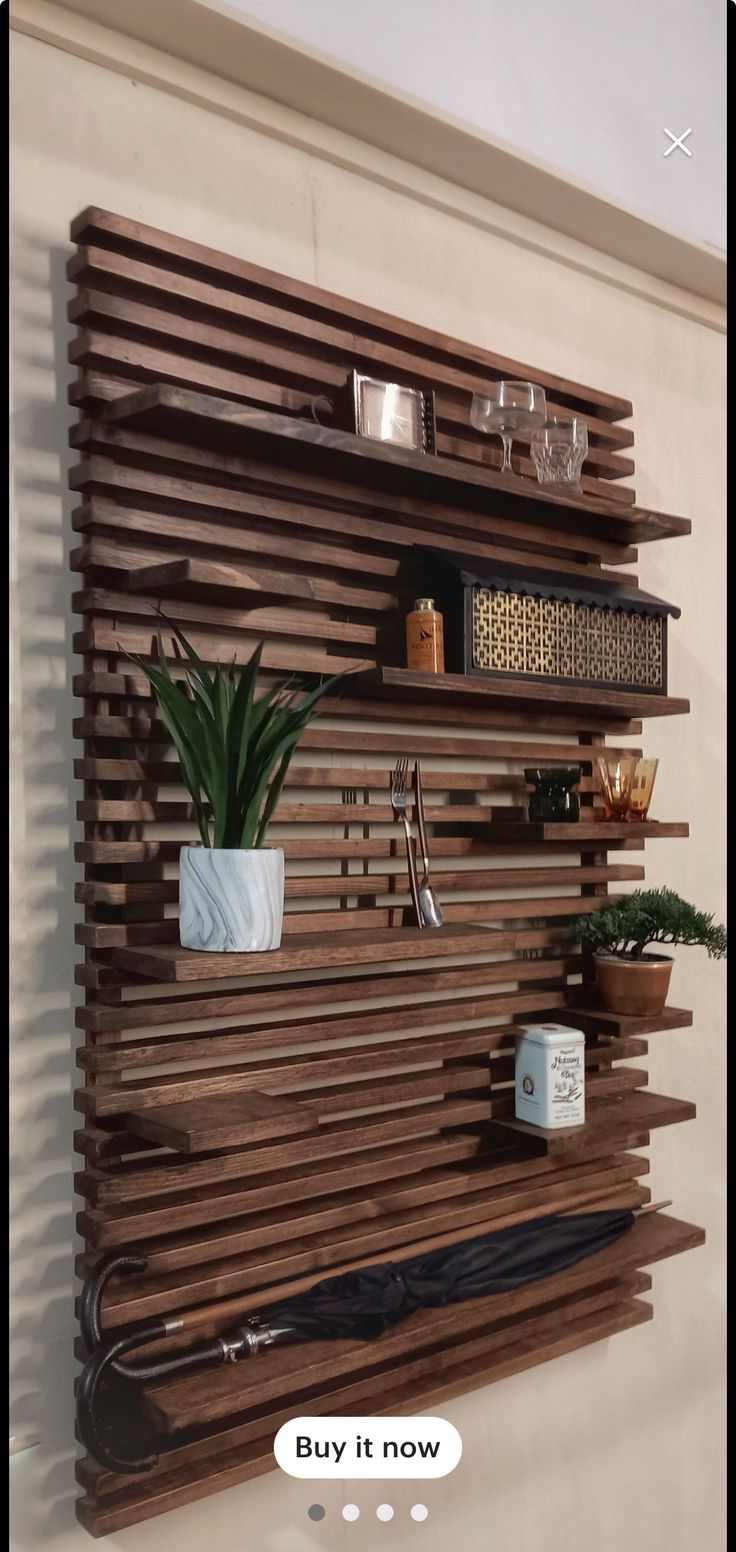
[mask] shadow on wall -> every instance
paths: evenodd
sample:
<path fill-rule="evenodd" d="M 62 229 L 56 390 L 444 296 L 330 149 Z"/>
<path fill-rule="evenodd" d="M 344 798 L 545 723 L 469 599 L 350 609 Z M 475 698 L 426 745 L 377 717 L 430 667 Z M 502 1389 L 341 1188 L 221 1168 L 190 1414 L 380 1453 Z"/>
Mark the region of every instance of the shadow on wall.
<path fill-rule="evenodd" d="M 67 492 L 69 410 L 65 395 L 72 373 L 66 359 L 70 328 L 66 320 L 68 251 L 52 248 L 18 226 L 15 233 L 14 276 L 16 319 L 12 420 L 15 512 L 11 516 L 15 545 L 11 591 L 11 777 L 14 789 L 11 839 L 13 906 L 11 937 L 11 1436 L 41 1441 L 34 1451 L 34 1493 L 15 1506 L 35 1522 L 15 1527 L 18 1545 L 44 1540 L 74 1523 L 73 1436 L 74 1322 L 72 1156 L 74 1061 L 74 819 L 71 577 L 67 558 L 72 544 L 71 497 Z"/>

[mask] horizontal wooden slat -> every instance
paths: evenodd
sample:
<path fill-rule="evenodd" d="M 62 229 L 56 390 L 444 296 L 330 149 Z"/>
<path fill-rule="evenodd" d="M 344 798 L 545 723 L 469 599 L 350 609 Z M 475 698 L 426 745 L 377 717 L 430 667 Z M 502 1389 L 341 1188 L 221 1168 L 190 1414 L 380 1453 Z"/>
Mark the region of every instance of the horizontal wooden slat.
<path fill-rule="evenodd" d="M 285 1097 L 252 1091 L 247 1094 L 227 1093 L 216 1100 L 199 1100 L 193 1103 L 168 1105 L 142 1112 L 128 1112 L 126 1123 L 129 1130 L 145 1139 L 182 1153 L 202 1152 L 277 1136 L 298 1134 L 316 1129 L 319 1117 L 313 1107 Z"/>
<path fill-rule="evenodd" d="M 271 302 L 222 285 L 212 285 L 201 279 L 172 270 L 159 255 L 150 263 L 97 246 L 82 246 L 69 262 L 68 274 L 79 285 L 102 284 L 107 292 L 157 297 L 169 303 L 174 296 L 178 305 L 206 309 L 231 325 L 234 318 L 245 320 L 250 324 L 314 342 L 322 350 L 326 344 L 343 351 L 358 364 L 372 359 L 383 365 L 412 369 L 416 359 L 385 344 L 385 331 L 380 344 L 373 341 L 366 330 L 358 337 L 354 327 L 349 330 L 327 322 L 324 316 L 313 318 L 293 308 L 285 309 L 283 296 Z M 592 415 L 588 422 L 593 442 L 597 434 L 612 445 L 631 446 L 634 433 L 609 421 L 596 422 Z M 445 418 L 450 419 L 453 400 L 449 394 L 440 406 Z M 553 387 L 547 397 L 551 409 L 556 407 Z M 461 423 L 467 421 L 467 411 Z"/>
<path fill-rule="evenodd" d="M 604 501 L 587 493 L 583 500 L 551 495 L 530 480 L 525 482 L 477 465 L 428 454 L 419 454 L 247 405 L 163 380 L 174 375 L 168 362 L 160 375 L 163 381 L 111 403 L 103 413 L 111 424 L 132 426 L 153 434 L 182 441 L 197 440 L 216 447 L 251 447 L 255 453 L 313 468 L 316 455 L 341 477 L 426 498 L 429 481 L 440 499 L 489 510 L 491 492 L 504 499 L 495 503 L 510 516 L 550 522 L 583 533 L 591 529 L 590 515 L 599 517 L 603 537 L 634 543 L 690 532 L 689 520 L 620 504 L 609 497 Z M 70 353 L 72 360 L 95 366 L 104 347 L 98 336 L 82 334 Z M 203 387 L 217 389 L 219 382 L 238 392 L 237 378 L 221 369 L 208 367 Z M 148 361 L 147 375 L 155 376 L 159 353 L 140 347 L 137 358 Z M 128 343 L 118 353 L 131 356 L 134 348 Z"/>
<path fill-rule="evenodd" d="M 526 886 L 604 884 L 608 882 L 635 881 L 644 878 L 644 869 L 638 865 L 616 864 L 609 866 L 498 869 L 470 868 L 458 873 L 436 866 L 433 871 L 434 882 L 444 901 L 454 892 L 491 888 L 495 891 Z M 397 864 L 397 872 L 340 875 L 319 873 L 286 878 L 285 895 L 287 900 L 327 896 L 370 896 L 384 894 L 392 887 L 404 894 L 408 891 L 408 877 Z M 90 907 L 103 906 L 124 911 L 126 907 L 148 908 L 179 901 L 178 880 L 123 883 L 89 880 L 75 886 L 75 900 Z"/>
<path fill-rule="evenodd" d="M 612 1314 L 608 1310 L 568 1324 L 551 1339 L 528 1337 L 516 1346 L 506 1344 L 501 1356 L 496 1352 L 484 1361 L 475 1353 L 467 1364 L 459 1363 L 457 1370 L 445 1369 L 430 1380 L 423 1378 L 391 1392 L 384 1387 L 374 1398 L 362 1399 L 361 1408 L 375 1415 L 384 1410 L 391 1413 L 412 1412 L 451 1398 L 638 1325 L 651 1318 L 651 1307 L 633 1300 Z M 270 1444 L 259 1442 L 243 1450 L 242 1446 L 218 1456 L 215 1470 L 199 1476 L 188 1473 L 163 1480 L 161 1488 L 142 1493 L 140 1488 L 123 1490 L 115 1499 L 98 1503 L 85 1497 L 77 1502 L 77 1513 L 81 1523 L 95 1537 L 103 1536 L 245 1480 L 251 1479 L 273 1468 Z"/>
<path fill-rule="evenodd" d="M 633 717 L 680 715 L 689 713 L 690 703 L 684 698 L 634 691 L 578 686 L 573 684 L 490 675 L 428 674 L 413 670 L 385 667 L 377 671 L 371 670 L 356 676 L 356 685 L 361 693 L 412 698 L 424 694 L 450 705 L 462 700 L 474 699 L 490 708 L 521 702 L 532 708 L 545 708 L 547 721 L 551 725 L 557 705 L 568 714 L 571 706 L 577 707 L 581 722 L 597 717 L 598 725 L 610 726 Z"/>
<path fill-rule="evenodd" d="M 594 763 L 614 743 L 637 755 L 643 716 L 687 710 L 684 700 L 525 682 L 407 675 L 400 665 L 412 546 L 422 544 L 498 568 L 521 564 L 597 583 L 636 560 L 636 543 L 689 530 L 688 522 L 635 507 L 629 402 L 531 368 L 101 211 L 75 222 L 73 357 L 81 371 L 68 396 L 84 416 L 69 435 L 82 460 L 70 473 L 82 584 L 75 590 L 79 759 L 81 838 L 74 851 L 86 872 L 75 893 L 85 912 L 74 933 L 87 952 L 74 977 L 84 989 L 78 1133 L 82 1277 L 107 1250 L 145 1250 L 147 1271 L 106 1290 L 104 1324 L 117 1332 L 149 1314 L 187 1310 L 187 1329 L 156 1344 L 162 1354 L 220 1333 L 276 1296 L 299 1292 L 327 1273 L 461 1242 L 476 1233 L 550 1213 L 646 1203 L 649 1130 L 693 1115 L 691 1104 L 646 1093 L 646 1035 L 690 1023 L 676 1008 L 653 1020 L 624 1019 L 599 1009 L 590 962 L 570 940 L 570 917 L 603 909 L 644 875 L 638 854 L 649 838 L 686 834 L 683 824 L 612 825 L 602 821 Z M 642 1219 L 614 1252 L 499 1300 L 423 1312 L 374 1344 L 316 1344 L 144 1390 L 141 1424 L 185 1430 L 152 1474 L 125 1481 L 82 1461 L 82 1523 L 103 1534 L 270 1468 L 273 1430 L 294 1413 L 410 1411 L 647 1319 L 645 1260 L 699 1243 L 699 1230 Z M 207 663 L 243 663 L 262 639 L 265 676 L 347 673 L 302 737 L 270 834 L 288 863 L 283 948 L 264 955 L 192 955 L 178 947 L 178 854 L 195 836 L 191 807 L 145 674 L 130 658 L 154 656 L 162 607 Z M 500 444 L 469 426 L 470 394 L 505 374 L 544 382 L 551 413 L 585 417 L 590 447 L 578 498 L 548 497 L 535 480 L 526 436 L 515 440 L 516 480 L 499 475 Z M 527 1016 L 577 1021 L 586 1034 L 587 1125 L 564 1137 L 513 1127 L 514 1027 Z M 349 435 L 327 404 L 312 418 L 314 393 L 336 397 L 352 366 L 435 392 L 436 453 L 419 457 Z M 388 803 L 388 774 L 400 754 L 421 761 L 433 872 L 447 922 L 440 933 L 399 926 L 410 918 L 403 836 Z M 537 827 L 526 823 L 525 767 L 556 762 L 582 766 L 580 823 Z M 175 676 L 182 674 L 166 623 L 162 640 Z"/>
<path fill-rule="evenodd" d="M 172 1023 L 182 1025 L 203 1019 L 241 1016 L 251 1027 L 270 1014 L 284 1014 L 289 1025 L 316 1016 L 308 1010 L 320 1007 L 319 1022 L 328 1017 L 331 1006 L 338 1002 L 343 1006 L 341 1017 L 355 1011 L 366 1021 L 389 1007 L 396 1013 L 403 997 L 418 994 L 423 997 L 470 988 L 471 995 L 482 999 L 488 988 L 500 982 L 511 986 L 532 981 L 554 979 L 579 973 L 584 963 L 580 955 L 572 953 L 556 958 L 542 958 L 532 961 L 516 959 L 498 961 L 481 966 L 423 966 L 397 972 L 391 964 L 381 971 L 368 967 L 356 976 L 322 975 L 317 982 L 298 977 L 275 987 L 249 986 L 245 991 L 183 992 L 147 995 L 143 998 L 107 1006 L 100 1000 L 76 1011 L 76 1024 L 100 1037 L 121 1030 Z M 357 1009 L 350 1009 L 350 1002 L 359 1004 Z M 375 998 L 379 1008 L 370 1006 Z"/>
<path fill-rule="evenodd" d="M 219 1054 L 231 1056 L 259 1049 L 273 1051 L 300 1043 L 344 1041 L 356 1050 L 354 1043 L 362 1037 L 393 1035 L 414 1030 L 426 1037 L 437 1024 L 458 1029 L 466 1022 L 502 1017 L 566 1004 L 569 995 L 564 987 L 552 992 L 546 984 L 535 991 L 505 993 L 443 999 L 414 1006 L 383 1007 L 346 1016 L 337 1014 L 308 1017 L 295 1015 L 293 1007 L 290 1018 L 259 1025 L 218 1027 L 187 1038 L 179 1034 L 147 1037 L 145 1045 L 140 1042 L 97 1046 L 80 1051 L 78 1060 L 85 1069 L 93 1072 L 118 1071 L 123 1059 L 128 1066 L 158 1065 L 167 1060 L 196 1061 L 208 1053 L 213 1059 Z M 404 978 L 397 989 L 404 991 Z"/>
<path fill-rule="evenodd" d="M 647 1130 L 693 1119 L 696 1113 L 694 1104 L 651 1093 L 628 1093 L 625 1098 L 601 1104 L 589 1115 L 584 1126 L 571 1130 L 548 1131 L 538 1127 L 530 1128 L 528 1124 L 512 1117 L 495 1121 L 497 1125 L 520 1136 L 529 1137 L 542 1144 L 548 1153 L 571 1157 L 579 1146 L 588 1146 L 594 1134 L 601 1140 L 615 1139 L 619 1136 L 621 1121 L 625 1115 L 627 1124 L 638 1125 Z"/>
<path fill-rule="evenodd" d="M 278 1252 L 262 1249 L 207 1263 L 206 1268 L 182 1269 L 150 1276 L 144 1273 L 118 1287 L 111 1281 L 103 1301 L 104 1319 L 108 1328 L 194 1305 L 201 1301 L 226 1297 L 277 1282 L 280 1278 L 338 1268 L 341 1262 L 352 1257 L 369 1258 L 374 1250 L 381 1259 L 394 1259 L 393 1253 L 411 1244 L 415 1253 L 468 1239 L 539 1215 L 539 1204 L 507 1214 L 498 1213 L 481 1192 L 475 1200 L 450 1201 L 438 1207 L 417 1208 L 385 1215 L 380 1221 L 367 1220 L 350 1229 L 322 1230 L 318 1247 L 294 1236 Z M 558 1205 L 560 1211 L 572 1211 L 600 1198 L 600 1192 L 589 1193 L 571 1186 Z M 646 1198 L 635 1186 L 627 1189 L 633 1205 Z"/>
<path fill-rule="evenodd" d="M 188 1232 L 178 1231 L 174 1213 L 165 1237 L 148 1237 L 142 1245 L 151 1274 L 171 1272 L 268 1245 L 306 1235 L 317 1234 L 432 1203 L 471 1199 L 485 1187 L 486 1210 L 493 1204 L 501 1217 L 538 1208 L 542 1200 L 549 1213 L 570 1200 L 573 1192 L 578 1205 L 620 1187 L 631 1186 L 636 1172 L 628 1163 L 613 1165 L 606 1161 L 556 1171 L 554 1180 L 522 1179 L 502 1185 L 497 1182 L 493 1168 L 468 1175 L 461 1171 L 424 1174 L 412 1183 L 374 1191 L 370 1196 L 355 1190 L 294 1210 L 294 1206 L 217 1222 L 214 1212 L 207 1227 L 198 1226 Z"/>
<path fill-rule="evenodd" d="M 292 1164 L 333 1157 L 341 1152 L 435 1134 L 444 1129 L 487 1121 L 489 1117 L 488 1097 L 467 1099 L 462 1096 L 394 1110 L 385 1114 L 331 1122 L 312 1137 L 292 1143 L 282 1143 L 278 1148 L 261 1146 L 244 1152 L 218 1156 L 216 1160 L 194 1160 L 185 1166 L 162 1159 L 144 1168 L 139 1164 L 123 1165 L 113 1172 L 94 1166 L 79 1173 L 74 1182 L 80 1194 L 100 1206 L 149 1197 L 153 1194 L 197 1187 L 215 1181 L 268 1172 Z"/>
<path fill-rule="evenodd" d="M 351 320 L 351 325 L 359 324 L 367 335 L 411 341 L 417 351 L 454 360 L 459 356 L 476 364 L 481 374 L 522 377 L 533 376 L 536 370 L 468 343 L 461 343 L 435 331 L 326 292 L 304 282 L 277 274 L 258 266 L 95 207 L 89 207 L 71 223 L 71 241 L 84 247 L 93 243 L 106 248 L 117 248 L 136 259 L 164 263 L 178 272 L 185 272 L 235 292 L 245 288 L 283 307 L 291 305 L 294 311 L 322 322 Z M 632 415 L 631 402 L 542 372 L 543 385 L 576 402 L 596 404 L 603 419 L 615 421 Z"/>

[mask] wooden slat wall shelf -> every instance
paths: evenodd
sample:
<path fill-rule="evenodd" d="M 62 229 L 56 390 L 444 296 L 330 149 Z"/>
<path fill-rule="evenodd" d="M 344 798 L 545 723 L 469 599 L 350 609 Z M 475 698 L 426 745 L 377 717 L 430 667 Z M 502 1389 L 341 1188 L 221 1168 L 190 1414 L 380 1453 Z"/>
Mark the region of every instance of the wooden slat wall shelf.
<path fill-rule="evenodd" d="M 635 562 L 637 543 L 690 531 L 687 521 L 637 508 L 631 487 L 633 436 L 629 401 L 498 356 L 104 211 L 86 210 L 73 224 L 74 402 L 82 417 L 73 429 L 77 592 L 77 777 L 82 781 L 79 902 L 83 905 L 78 1109 L 80 1276 L 112 1249 L 146 1255 L 146 1272 L 107 1287 L 102 1325 L 120 1335 L 139 1319 L 189 1310 L 202 1337 L 227 1333 L 238 1316 L 332 1272 L 434 1248 L 555 1211 L 646 1203 L 649 1132 L 693 1116 L 692 1104 L 646 1092 L 647 1036 L 691 1023 L 689 1012 L 672 1008 L 657 1020 L 621 1019 L 597 1007 L 589 963 L 570 940 L 570 918 L 603 908 L 644 876 L 640 855 L 647 839 L 687 835 L 685 823 L 607 824 L 595 793 L 592 762 L 609 747 L 639 749 L 642 717 L 688 711 L 682 698 L 412 674 L 402 667 L 406 560 L 413 545 L 593 579 Z M 643 1220 L 612 1249 L 513 1295 L 416 1315 L 373 1345 L 317 1343 L 249 1365 L 142 1387 L 142 1424 L 170 1432 L 174 1448 L 151 1473 L 120 1478 L 80 1460 L 80 1522 L 102 1536 L 272 1468 L 273 1432 L 294 1411 L 412 1412 L 648 1320 L 646 1266 L 702 1242 L 702 1231 L 674 1220 Z M 163 608 L 208 662 L 244 662 L 263 638 L 265 673 L 347 674 L 299 746 L 271 832 L 287 856 L 283 947 L 266 955 L 195 954 L 178 946 L 178 849 L 195 837 L 191 808 L 145 678 L 128 654 L 152 655 Z M 468 425 L 470 393 L 504 374 L 543 382 L 552 411 L 586 418 L 591 448 L 580 500 L 544 497 L 522 445 L 515 482 L 499 475 L 499 450 Z M 528 1134 L 513 1124 L 513 1026 L 529 1017 L 567 1018 L 585 1030 L 589 1122 L 575 1135 Z M 353 367 L 436 393 L 436 455 L 407 455 L 313 422 L 312 402 L 338 392 Z M 400 753 L 421 759 L 435 879 L 447 926 L 423 934 L 406 924 L 410 897 L 402 846 L 387 798 L 388 773 Z M 524 767 L 559 760 L 583 765 L 579 824 L 529 825 Z"/>
<path fill-rule="evenodd" d="M 559 683 L 526 682 L 519 679 L 493 679 L 445 673 L 435 675 L 389 666 L 358 675 L 356 682 L 362 692 L 402 699 L 425 695 L 430 701 L 452 705 L 470 701 L 488 708 L 521 705 L 534 709 L 546 707 L 549 724 L 553 725 L 558 707 L 568 716 L 571 707 L 577 708 L 582 723 L 590 719 L 599 724 L 602 720 L 609 726 L 637 717 L 687 714 L 690 708 L 688 699 L 651 694 L 575 686 Z"/>
<path fill-rule="evenodd" d="M 451 499 L 486 512 L 498 511 L 573 532 L 597 531 L 610 540 L 637 543 L 691 532 L 691 523 L 686 519 L 637 508 L 612 504 L 611 498 L 579 500 L 544 491 L 530 480 L 526 488 L 516 479 L 475 464 L 463 465 L 459 460 L 412 452 L 354 435 L 163 384 L 156 385 L 115 401 L 103 415 L 106 422 L 144 431 L 165 439 L 190 440 L 220 450 L 251 449 L 299 466 L 333 469 L 336 475 L 425 499 Z"/>

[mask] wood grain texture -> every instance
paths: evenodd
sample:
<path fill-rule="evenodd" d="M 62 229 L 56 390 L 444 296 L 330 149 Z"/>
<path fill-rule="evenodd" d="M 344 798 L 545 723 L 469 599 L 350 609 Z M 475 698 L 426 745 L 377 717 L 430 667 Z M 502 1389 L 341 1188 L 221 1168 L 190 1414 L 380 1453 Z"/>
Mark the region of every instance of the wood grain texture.
<path fill-rule="evenodd" d="M 450 674 L 432 675 L 414 670 L 386 666 L 376 672 L 368 670 L 355 681 L 363 693 L 403 698 L 424 696 L 448 705 L 469 700 L 484 704 L 490 709 L 497 705 L 523 704 L 532 709 L 546 708 L 548 724 L 558 706 L 568 712 L 571 705 L 577 708 L 581 721 L 592 718 L 607 725 L 637 717 L 680 715 L 689 713 L 689 700 L 679 697 L 583 687 L 559 683 L 535 682 L 512 678 Z"/>
<path fill-rule="evenodd" d="M 685 699 L 409 673 L 401 667 L 413 545 L 476 558 L 479 567 L 531 566 L 599 585 L 637 562 L 637 544 L 689 532 L 689 522 L 637 506 L 632 485 L 634 437 L 629 400 L 506 358 L 105 211 L 86 210 L 74 224 L 69 317 L 75 327 L 71 489 L 80 494 L 73 514 L 78 712 L 79 862 L 79 1049 L 80 1277 L 110 1250 L 143 1250 L 147 1270 L 107 1288 L 102 1325 L 120 1334 L 148 1315 L 186 1312 L 187 1332 L 162 1339 L 158 1352 L 221 1334 L 276 1296 L 298 1294 L 325 1275 L 458 1243 L 475 1234 L 550 1214 L 646 1204 L 649 1132 L 693 1117 L 692 1104 L 647 1092 L 647 1036 L 690 1024 L 691 1015 L 675 1007 L 653 1020 L 624 1019 L 599 1008 L 590 963 L 570 937 L 573 916 L 603 908 L 644 877 L 641 852 L 649 839 L 687 835 L 683 822 L 614 825 L 603 822 L 594 762 L 611 747 L 640 754 L 643 719 L 687 711 Z M 375 1343 L 316 1344 L 144 1389 L 140 1429 L 164 1428 L 172 1447 L 150 1475 L 122 1479 L 81 1460 L 79 1520 L 94 1535 L 106 1535 L 272 1468 L 273 1431 L 294 1412 L 411 1412 L 647 1321 L 648 1263 L 701 1243 L 701 1230 L 658 1217 L 641 1220 L 610 1252 L 501 1298 L 419 1313 Z M 191 806 L 144 674 L 130 658 L 165 652 L 175 678 L 184 676 L 167 620 L 183 630 L 205 662 L 243 664 L 262 639 L 264 678 L 345 674 L 302 739 L 272 825 L 287 862 L 283 948 L 270 954 L 197 954 L 178 947 L 178 852 L 195 838 Z M 499 474 L 500 448 L 469 426 L 470 395 L 503 375 L 542 381 L 551 413 L 585 418 L 590 446 L 580 498 L 548 497 L 537 484 L 524 437 L 515 445 L 515 480 Z M 576 1136 L 524 1131 L 513 1125 L 514 1023 L 529 1016 L 575 1020 L 585 1032 L 588 1121 Z M 354 367 L 435 393 L 436 455 L 419 457 L 352 437 L 329 406 Z M 433 872 L 447 926 L 422 934 L 410 925 L 405 852 L 388 803 L 388 774 L 400 754 L 421 762 Z M 526 822 L 528 764 L 580 763 L 581 823 L 536 827 Z"/>
<path fill-rule="evenodd" d="M 181 1153 L 194 1153 L 235 1146 L 240 1144 L 313 1130 L 318 1126 L 318 1114 L 309 1105 L 252 1090 L 247 1093 L 226 1093 L 215 1100 L 199 1099 L 192 1102 L 155 1107 L 143 1112 L 127 1112 L 126 1125 L 133 1134 Z"/>
<path fill-rule="evenodd" d="M 339 474 L 354 478 L 369 478 L 385 488 L 386 483 L 400 491 L 423 493 L 429 485 L 443 497 L 472 505 L 479 492 L 501 494 L 506 511 L 553 522 L 562 527 L 571 521 L 583 532 L 592 512 L 607 537 L 635 543 L 691 532 L 689 520 L 633 507 L 622 511 L 617 504 L 587 497 L 581 501 L 544 492 L 530 480 L 526 488 L 520 490 L 518 480 L 477 465 L 429 454 L 413 453 L 339 431 L 277 415 L 272 412 L 166 384 L 157 384 L 111 403 L 104 415 L 109 422 L 145 429 L 156 435 L 183 441 L 196 439 L 219 449 L 251 443 L 269 456 L 297 459 L 309 467 L 316 454 L 319 462 L 326 453 Z M 281 454 L 268 444 L 276 441 Z"/>

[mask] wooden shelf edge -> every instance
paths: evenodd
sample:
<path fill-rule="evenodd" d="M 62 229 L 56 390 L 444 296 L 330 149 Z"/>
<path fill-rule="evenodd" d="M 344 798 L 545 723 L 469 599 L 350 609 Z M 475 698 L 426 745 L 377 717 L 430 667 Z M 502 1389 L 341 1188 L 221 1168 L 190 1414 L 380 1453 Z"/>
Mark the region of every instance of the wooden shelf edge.
<path fill-rule="evenodd" d="M 525 520 L 546 521 L 560 529 L 583 532 L 586 527 L 606 528 L 606 536 L 614 542 L 632 544 L 690 534 L 692 526 L 688 519 L 602 498 L 578 500 L 543 491 L 531 479 L 505 476 L 490 468 L 431 454 L 419 454 L 293 417 L 174 385 L 155 383 L 109 403 L 102 417 L 108 424 L 133 426 L 138 429 L 241 448 L 249 442 L 280 450 L 280 456 L 304 462 L 331 457 L 339 474 L 393 484 L 393 488 L 412 486 L 424 495 L 431 484 L 445 500 L 447 493 L 488 510 L 488 500 L 495 495 L 502 499 L 505 515 Z"/>
<path fill-rule="evenodd" d="M 305 969 L 407 960 L 440 958 L 456 954 L 488 954 L 513 945 L 514 933 L 491 928 L 448 925 L 439 930 L 403 928 L 293 935 L 287 946 L 271 952 L 245 954 L 196 952 L 175 945 L 112 950 L 112 960 L 120 969 L 155 980 L 177 982 L 194 982 Z"/>
<path fill-rule="evenodd" d="M 607 1033 L 635 1037 L 661 1031 L 690 1028 L 693 1022 L 693 1011 L 674 1007 L 666 1007 L 660 1015 L 630 1016 L 610 1012 L 590 998 L 590 988 L 571 988 L 571 996 L 566 1011 L 579 1022 L 584 1031 Z M 575 990 L 580 990 L 585 999 L 579 1003 L 575 1001 Z"/>
<path fill-rule="evenodd" d="M 413 1414 L 543 1363 L 639 1326 L 653 1319 L 652 1305 L 638 1299 L 631 1299 L 566 1325 L 554 1340 L 527 1337 L 488 1362 L 469 1365 L 459 1363 L 456 1371 L 412 1387 L 412 1394 L 384 1392 L 364 1403 L 373 1416 L 389 1410 L 396 1415 Z M 87 1497 L 77 1500 L 76 1513 L 83 1528 L 96 1538 L 112 1533 L 275 1469 L 270 1440 L 265 1440 L 245 1450 L 236 1448 L 220 1457 L 215 1473 L 195 1473 L 159 1484 L 159 1492 L 136 1499 L 134 1487 L 98 1499 Z"/>
<path fill-rule="evenodd" d="M 395 667 L 358 670 L 350 675 L 350 684 L 359 693 L 370 697 L 420 700 L 425 697 L 431 703 L 450 705 L 468 703 L 491 707 L 525 706 L 544 710 L 552 719 L 556 711 L 569 717 L 571 709 L 579 710 L 581 715 L 611 724 L 638 718 L 689 714 L 690 702 L 686 698 L 557 684 L 535 683 L 521 679 L 508 679 L 458 674 L 436 674 Z"/>
<path fill-rule="evenodd" d="M 603 1098 L 591 1101 L 587 1108 L 586 1121 L 581 1125 L 569 1128 L 546 1129 L 512 1117 L 493 1117 L 493 1125 L 531 1142 L 536 1142 L 544 1153 L 557 1156 L 570 1156 L 594 1142 L 601 1141 L 616 1147 L 618 1139 L 637 1128 L 643 1132 L 694 1119 L 696 1115 L 695 1103 L 637 1089 L 633 1089 L 618 1099 Z"/>

